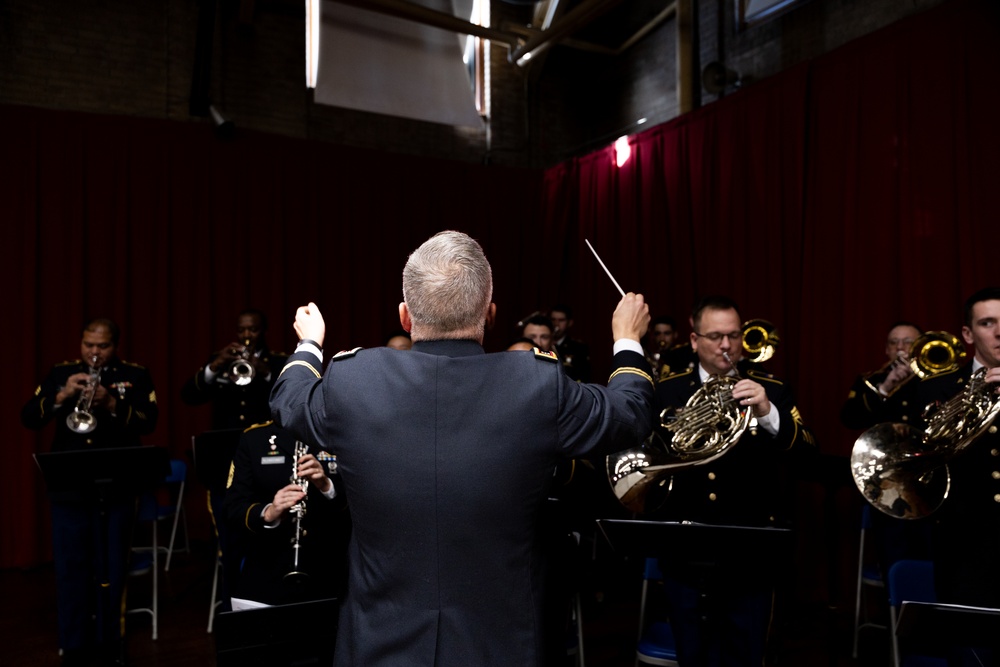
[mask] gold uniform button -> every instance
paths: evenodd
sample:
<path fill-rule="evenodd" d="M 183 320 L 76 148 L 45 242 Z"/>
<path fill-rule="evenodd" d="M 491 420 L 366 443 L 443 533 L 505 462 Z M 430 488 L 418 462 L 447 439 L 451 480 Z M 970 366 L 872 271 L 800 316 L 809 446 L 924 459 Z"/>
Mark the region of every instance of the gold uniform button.
<path fill-rule="evenodd" d="M 909 421 L 908 420 L 908 416 L 905 416 L 905 414 L 902 418 L 903 422 Z"/>
<path fill-rule="evenodd" d="M 93 440 L 88 438 L 86 441 L 86 442 L 88 445 L 93 444 Z"/>
<path fill-rule="evenodd" d="M 709 472 L 707 476 L 709 480 L 713 480 L 713 482 L 716 478 L 716 476 L 714 472 Z"/>
<path fill-rule="evenodd" d="M 991 425 L 988 430 L 988 433 L 992 434 L 996 434 L 999 428 L 995 425 Z"/>
<path fill-rule="evenodd" d="M 995 500 L 993 501 L 1000 503 L 1000 494 L 995 494 L 993 499 Z"/>
<path fill-rule="evenodd" d="M 240 404 L 243 407 L 247 406 L 245 401 L 241 401 Z"/>
<path fill-rule="evenodd" d="M 991 473 L 993 479 L 1000 479 L 1000 471 L 994 471 Z"/>
<path fill-rule="evenodd" d="M 240 415 L 239 418 L 240 421 L 245 421 L 245 417 L 244 415 Z"/>
<path fill-rule="evenodd" d="M 908 401 L 905 400 L 901 402 L 901 405 L 905 407 L 908 406 Z M 904 418 L 905 420 L 905 417 Z"/>
<path fill-rule="evenodd" d="M 995 457 L 999 455 L 1000 455 L 1000 450 L 996 449 L 998 448 L 995 448 L 991 449 L 990 454 Z"/>
<path fill-rule="evenodd" d="M 709 496 L 708 495 L 710 501 L 714 501 L 718 498 L 717 497 L 715 493 L 710 493 Z M 998 494 L 998 498 L 1000 498 L 1000 494 Z"/>

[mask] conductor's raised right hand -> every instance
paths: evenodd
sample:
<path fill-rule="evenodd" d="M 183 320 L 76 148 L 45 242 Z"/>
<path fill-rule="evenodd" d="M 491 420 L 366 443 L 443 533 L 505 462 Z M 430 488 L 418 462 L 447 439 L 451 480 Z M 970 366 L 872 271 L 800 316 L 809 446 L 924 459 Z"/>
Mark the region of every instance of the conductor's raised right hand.
<path fill-rule="evenodd" d="M 325 322 L 321 313 L 317 306 L 314 302 L 310 302 L 305 306 L 299 307 L 296 312 L 294 328 L 300 340 L 309 339 L 317 342 L 322 348 L 325 335 Z"/>
<path fill-rule="evenodd" d="M 612 321 L 613 337 L 615 341 L 622 339 L 630 339 L 641 343 L 642 338 L 646 333 L 650 320 L 649 309 L 642 295 L 628 292 L 621 300 L 615 310 Z"/>

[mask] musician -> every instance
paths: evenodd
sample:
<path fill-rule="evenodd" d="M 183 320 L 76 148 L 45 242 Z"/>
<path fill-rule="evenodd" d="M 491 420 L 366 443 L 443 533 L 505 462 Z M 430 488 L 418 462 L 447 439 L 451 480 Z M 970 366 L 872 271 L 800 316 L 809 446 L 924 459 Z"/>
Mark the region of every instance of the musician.
<path fill-rule="evenodd" d="M 386 338 L 385 346 L 391 348 L 399 350 L 408 350 L 412 348 L 412 341 L 408 332 L 400 330 L 401 331 L 394 332 Z"/>
<path fill-rule="evenodd" d="M 658 380 L 662 368 L 666 366 L 669 375 L 668 353 L 674 346 L 677 335 L 675 320 L 671 317 L 663 315 L 652 319 L 646 349 L 646 357 L 653 370 L 654 379 Z"/>
<path fill-rule="evenodd" d="M 244 429 L 255 423 L 261 423 L 270 420 L 268 401 L 271 388 L 286 359 L 285 355 L 269 350 L 266 342 L 267 318 L 260 310 L 246 309 L 237 316 L 236 340 L 227 344 L 211 355 L 207 363 L 188 379 L 180 392 L 184 403 L 194 406 L 212 403 L 211 425 L 213 429 Z M 248 384 L 240 385 L 231 373 L 233 364 L 245 357 L 253 370 L 253 378 Z"/>
<path fill-rule="evenodd" d="M 226 514 L 231 530 L 242 533 L 245 552 L 240 574 L 232 592 L 234 603 L 247 600 L 266 605 L 284 604 L 336 597 L 342 594 L 346 576 L 346 547 L 350 529 L 349 515 L 334 455 L 313 446 L 300 459 L 295 457 L 297 441 L 291 434 L 270 422 L 249 427 L 242 436 L 234 458 L 225 501 Z M 301 519 L 297 568 L 295 564 L 296 519 L 290 509 L 305 497 L 306 512 Z M 306 492 L 291 480 L 294 469 L 308 483 Z M 295 571 L 306 576 L 286 576 Z"/>
<path fill-rule="evenodd" d="M 552 352 L 554 326 L 551 319 L 547 316 L 539 313 L 530 316 L 521 322 L 522 326 L 521 336 L 524 338 L 530 339 L 538 349 L 544 352 Z"/>
<path fill-rule="evenodd" d="M 907 321 L 900 321 L 893 324 L 888 331 L 885 348 L 888 363 L 880 369 L 857 377 L 841 410 L 840 416 L 843 424 L 850 429 L 866 429 L 883 422 L 907 422 L 909 418 L 911 396 L 915 383 L 911 382 L 914 375 L 910 367 L 909 351 L 913 344 L 923 333 L 919 327 Z"/>
<path fill-rule="evenodd" d="M 321 378 L 321 349 L 326 326 L 314 302 L 297 310 L 295 328 L 302 340 L 277 381 L 271 401 L 276 421 L 302 439 L 325 443 L 335 455 L 351 508 L 353 526 L 349 551 L 349 585 L 340 615 L 335 664 L 374 667 L 403 664 L 540 666 L 544 641 L 541 630 L 544 566 L 536 536 L 538 515 L 548 493 L 558 459 L 637 446 L 650 431 L 653 388 L 639 342 L 648 324 L 648 309 L 640 295 L 628 294 L 620 301 L 611 322 L 616 353 L 608 388 L 571 381 L 550 355 L 517 352 L 485 354 L 482 345 L 486 323 L 494 317 L 491 268 L 479 244 L 460 232 L 441 232 L 412 252 L 404 269 L 400 322 L 412 335 L 414 347 L 405 354 L 383 348 L 336 354 Z"/>
<path fill-rule="evenodd" d="M 73 492 L 50 492 L 58 614 L 58 637 L 66 665 L 84 664 L 93 652 L 110 662 L 122 660 L 122 606 L 135 505 L 134 498 L 110 498 L 103 505 L 107 517 L 102 520 L 98 499 Z M 54 365 L 20 412 L 23 426 L 37 431 L 55 422 L 51 451 L 60 452 L 89 449 L 139 446 L 141 437 L 154 431 L 158 415 L 155 392 L 149 372 L 143 367 L 117 357 L 120 330 L 112 320 L 99 317 L 84 324 L 80 346 L 81 358 Z M 83 433 L 71 430 L 66 421 L 76 407 L 87 408 L 96 423 L 92 431 Z M 106 520 L 106 542 L 95 542 L 94 536 L 103 534 Z M 81 402 L 92 391 L 89 408 Z"/>
<path fill-rule="evenodd" d="M 194 406 L 211 403 L 211 426 L 212 430 L 233 429 L 243 430 L 252 424 L 265 422 L 271 419 L 268 401 L 272 386 L 286 359 L 284 354 L 271 352 L 266 343 L 267 319 L 263 312 L 250 308 L 239 313 L 236 324 L 236 340 L 225 345 L 211 355 L 207 363 L 187 380 L 181 391 L 183 403 Z M 231 593 L 230 589 L 239 577 L 239 565 L 244 553 L 238 536 L 229 536 L 224 507 L 226 489 L 224 480 L 217 480 L 208 487 L 208 503 L 223 562 L 222 590 L 223 610 L 227 610 Z M 234 373 L 234 363 L 246 361 L 252 369 L 252 379 L 246 384 L 238 383 L 239 379 Z"/>
<path fill-rule="evenodd" d="M 938 602 L 1000 608 L 1000 570 L 996 567 L 1000 559 L 1000 435 L 995 418 L 986 431 L 948 462 L 951 484 L 947 497 L 939 509 L 929 516 L 932 523 L 936 591 Z M 1000 381 L 1000 286 L 980 289 L 968 298 L 964 305 L 965 322 L 961 332 L 964 342 L 975 349 L 972 362 L 957 370 L 935 375 L 921 381 L 916 387 L 917 406 L 946 401 L 963 391 L 973 373 L 982 368 L 987 369 L 985 380 L 995 387 Z M 997 664 L 1000 658 L 995 639 L 989 650 L 976 650 L 978 656 L 967 653 L 951 658 L 950 665 Z M 912 418 L 918 419 L 915 406 Z M 993 391 L 992 400 L 999 400 Z"/>
<path fill-rule="evenodd" d="M 552 339 L 553 343 L 553 350 L 557 353 L 564 368 L 570 378 L 581 382 L 590 382 L 591 367 L 590 363 L 589 348 L 587 344 L 571 337 L 570 332 L 574 324 L 572 308 L 566 304 L 559 304 L 550 309 L 549 317 L 553 325 Z"/>
<path fill-rule="evenodd" d="M 732 397 L 752 413 L 753 420 L 736 445 L 714 462 L 681 470 L 673 476 L 669 497 L 658 518 L 728 526 L 785 527 L 790 526 L 788 484 L 784 471 L 794 450 L 812 444 L 811 434 L 805 429 L 788 384 L 741 361 L 742 347 L 741 321 L 736 304 L 726 296 L 704 297 L 695 307 L 692 317 L 691 345 L 698 358 L 698 366 L 661 377 L 656 389 L 659 408 L 682 408 L 710 376 L 742 376 L 732 389 Z M 778 572 L 789 563 L 790 554 L 784 551 L 745 553 L 735 543 L 731 549 L 707 561 L 683 545 L 661 557 L 668 610 L 676 638 L 679 663 L 684 667 L 726 665 L 762 665 Z"/>

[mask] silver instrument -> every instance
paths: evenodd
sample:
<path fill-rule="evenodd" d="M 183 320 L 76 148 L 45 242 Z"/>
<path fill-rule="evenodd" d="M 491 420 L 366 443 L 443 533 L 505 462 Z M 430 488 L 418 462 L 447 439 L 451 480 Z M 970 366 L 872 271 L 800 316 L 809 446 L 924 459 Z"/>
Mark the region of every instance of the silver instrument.
<path fill-rule="evenodd" d="M 285 581 L 292 583 L 299 583 L 308 578 L 308 573 L 299 570 L 299 557 L 301 545 L 301 538 L 306 534 L 302 528 L 302 520 L 306 513 L 306 497 L 304 497 L 289 509 L 289 513 L 294 515 L 295 533 L 292 541 L 294 557 L 292 570 L 284 576 Z M 308 479 L 298 476 L 298 461 L 308 453 L 308 445 L 300 441 L 296 441 L 292 465 L 292 475 L 289 481 L 298 486 L 305 494 L 308 490 Z"/>
<path fill-rule="evenodd" d="M 238 386 L 245 386 L 250 384 L 253 380 L 255 375 L 255 371 L 250 359 L 252 352 L 250 348 L 250 339 L 245 339 L 243 348 L 240 352 L 240 358 L 233 361 L 229 369 L 229 375 L 233 381 Z"/>
<path fill-rule="evenodd" d="M 90 360 L 89 376 L 85 386 L 81 392 L 73 412 L 66 417 L 66 424 L 74 433 L 83 434 L 89 433 L 97 427 L 97 421 L 91 410 L 93 400 L 100 382 L 101 368 L 97 365 L 98 355 L 93 355 Z"/>
<path fill-rule="evenodd" d="M 664 409 L 660 415 L 660 427 L 670 435 L 669 443 L 655 431 L 640 447 L 609 455 L 606 460 L 607 472 L 614 494 L 627 509 L 640 514 L 657 508 L 647 505 L 648 491 L 660 487 L 666 487 L 660 498 L 665 499 L 670 483 L 669 476 L 675 472 L 714 461 L 730 450 L 739 440 L 747 428 L 754 424 L 751 408 L 742 408 L 732 395 L 733 387 L 742 379 L 738 376 L 711 376 L 688 400 L 682 409 Z M 727 360 L 735 368 L 733 362 L 725 355 Z"/>
<path fill-rule="evenodd" d="M 973 374 L 963 390 L 942 404 L 928 406 L 924 412 L 925 428 L 921 430 L 909 424 L 897 423 L 879 424 L 866 431 L 856 441 L 851 453 L 851 472 L 857 487 L 867 501 L 884 514 L 900 519 L 920 519 L 934 512 L 947 498 L 952 483 L 947 463 L 960 454 L 987 429 L 1000 412 L 1000 400 L 995 385 L 984 381 L 987 369 L 982 368 Z M 915 372 L 930 375 L 954 369 L 957 360 L 966 356 L 957 338 L 931 331 L 931 343 L 919 338 L 910 352 Z"/>

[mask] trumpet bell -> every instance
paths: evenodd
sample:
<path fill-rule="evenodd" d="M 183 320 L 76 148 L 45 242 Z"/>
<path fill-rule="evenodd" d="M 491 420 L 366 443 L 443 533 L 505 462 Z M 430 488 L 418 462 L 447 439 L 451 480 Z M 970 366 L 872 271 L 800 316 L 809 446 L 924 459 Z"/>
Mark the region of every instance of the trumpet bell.
<path fill-rule="evenodd" d="M 85 434 L 93 431 L 96 427 L 96 418 L 90 413 L 78 409 L 67 416 L 66 423 L 70 430 L 78 434 Z"/>
<path fill-rule="evenodd" d="M 743 347 L 748 361 L 755 363 L 762 363 L 772 358 L 776 351 L 780 338 L 775 327 L 771 322 L 761 319 L 755 319 L 747 322 L 742 326 L 743 338 Z"/>
<path fill-rule="evenodd" d="M 925 442 L 923 432 L 911 425 L 899 423 L 881 423 L 867 430 L 856 441 L 851 454 L 851 472 L 857 487 L 867 501 L 882 513 L 898 519 L 920 519 L 933 513 L 946 500 L 950 487 L 950 474 L 938 448 Z"/>
<path fill-rule="evenodd" d="M 967 355 L 962 341 L 955 335 L 942 331 L 931 331 L 920 336 L 912 345 L 909 352 L 911 370 L 921 379 L 957 369 L 964 361 Z"/>
<path fill-rule="evenodd" d="M 230 375 L 237 386 L 244 386 L 248 385 L 253 381 L 255 373 L 253 366 L 247 360 L 237 360 L 232 366 L 230 370 Z"/>

